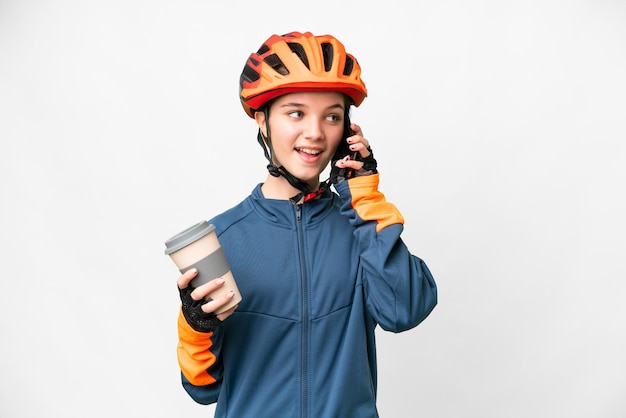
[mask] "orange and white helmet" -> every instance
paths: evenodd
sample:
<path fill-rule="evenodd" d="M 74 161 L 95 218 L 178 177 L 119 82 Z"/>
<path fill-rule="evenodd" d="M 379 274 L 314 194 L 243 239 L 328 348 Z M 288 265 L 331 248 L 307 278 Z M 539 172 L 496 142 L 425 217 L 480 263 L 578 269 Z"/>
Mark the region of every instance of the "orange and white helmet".
<path fill-rule="evenodd" d="M 243 108 L 250 117 L 254 117 L 254 112 L 275 97 L 292 92 L 315 91 L 330 91 L 342 93 L 348 96 L 355 106 L 359 106 L 367 95 L 366 86 L 360 77 L 361 69 L 356 59 L 345 51 L 344 45 L 331 35 L 315 36 L 311 33 L 292 32 L 282 36 L 273 35 L 261 46 L 257 52 L 250 55 L 240 77 L 240 98 Z"/>

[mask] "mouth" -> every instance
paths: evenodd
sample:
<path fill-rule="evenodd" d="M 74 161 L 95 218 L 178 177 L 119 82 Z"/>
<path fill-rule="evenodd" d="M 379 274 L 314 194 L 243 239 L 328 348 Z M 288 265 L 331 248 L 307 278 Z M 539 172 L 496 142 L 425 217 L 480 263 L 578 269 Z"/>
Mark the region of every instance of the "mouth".
<path fill-rule="evenodd" d="M 320 160 L 322 153 L 323 155 L 323 150 L 314 148 L 308 148 L 296 147 L 295 150 L 302 161 L 306 163 L 315 164 Z"/>
<path fill-rule="evenodd" d="M 322 152 L 323 151 L 318 149 L 304 148 L 295 148 L 295 150 L 299 153 L 306 154 L 312 156 L 317 156 L 321 154 Z"/>

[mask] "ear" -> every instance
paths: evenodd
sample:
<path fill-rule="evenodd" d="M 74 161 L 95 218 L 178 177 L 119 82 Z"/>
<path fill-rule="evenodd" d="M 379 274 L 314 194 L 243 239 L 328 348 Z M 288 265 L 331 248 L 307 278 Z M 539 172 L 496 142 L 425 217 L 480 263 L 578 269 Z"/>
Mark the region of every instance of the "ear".
<path fill-rule="evenodd" d="M 265 116 L 265 112 L 261 111 L 256 111 L 254 114 L 255 121 L 256 121 L 264 137 L 267 138 L 266 120 Z"/>

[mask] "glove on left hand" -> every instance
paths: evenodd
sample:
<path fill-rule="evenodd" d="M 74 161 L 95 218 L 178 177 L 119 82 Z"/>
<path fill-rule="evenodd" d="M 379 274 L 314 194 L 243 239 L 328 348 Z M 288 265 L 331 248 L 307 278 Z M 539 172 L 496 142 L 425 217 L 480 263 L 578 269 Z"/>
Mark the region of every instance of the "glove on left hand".
<path fill-rule="evenodd" d="M 370 146 L 367 148 L 370 153 L 367 157 L 363 158 L 359 158 L 363 163 L 362 168 L 354 173 L 355 176 L 359 176 L 375 174 L 377 173 L 377 162 L 374 157 Z"/>
<path fill-rule="evenodd" d="M 338 184 L 350 178 L 355 177 L 369 175 L 377 173 L 377 162 L 374 157 L 370 146 L 367 148 L 370 153 L 367 157 L 361 157 L 357 154 L 356 160 L 363 162 L 363 166 L 358 170 L 347 168 L 337 167 L 336 164 L 337 160 L 332 161 L 332 166 L 330 176 L 330 182 L 333 184 Z"/>

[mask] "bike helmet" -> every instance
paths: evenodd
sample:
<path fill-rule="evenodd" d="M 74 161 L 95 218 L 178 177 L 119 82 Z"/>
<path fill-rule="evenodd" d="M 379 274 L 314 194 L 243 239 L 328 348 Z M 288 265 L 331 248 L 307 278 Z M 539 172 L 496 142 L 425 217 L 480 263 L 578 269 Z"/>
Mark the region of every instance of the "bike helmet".
<path fill-rule="evenodd" d="M 282 36 L 273 35 L 261 46 L 257 52 L 250 55 L 240 77 L 240 98 L 243 108 L 250 117 L 254 117 L 254 112 L 275 97 L 292 92 L 313 91 L 330 91 L 342 93 L 348 96 L 355 106 L 359 106 L 367 95 L 366 87 L 360 76 L 361 69 L 356 59 L 345 51 L 344 45 L 331 35 L 314 36 L 311 32 L 292 32 Z"/>

